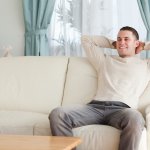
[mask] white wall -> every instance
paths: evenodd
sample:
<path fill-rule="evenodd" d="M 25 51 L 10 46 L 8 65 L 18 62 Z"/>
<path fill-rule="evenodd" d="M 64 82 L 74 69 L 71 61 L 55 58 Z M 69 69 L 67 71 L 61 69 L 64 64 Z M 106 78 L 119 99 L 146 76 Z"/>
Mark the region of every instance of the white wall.
<path fill-rule="evenodd" d="M 14 56 L 24 55 L 24 26 L 23 13 L 22 4 L 22 0 L 0 0 L 0 56 L 2 56 L 3 52 L 3 47 L 6 46 L 12 46 L 12 52 Z"/>

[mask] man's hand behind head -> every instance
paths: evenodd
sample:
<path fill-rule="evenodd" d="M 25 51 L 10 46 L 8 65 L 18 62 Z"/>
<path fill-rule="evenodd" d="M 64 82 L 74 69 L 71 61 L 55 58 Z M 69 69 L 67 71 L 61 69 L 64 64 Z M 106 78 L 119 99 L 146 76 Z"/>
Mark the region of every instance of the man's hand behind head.
<path fill-rule="evenodd" d="M 112 44 L 116 50 L 116 42 L 115 40 Z"/>
<path fill-rule="evenodd" d="M 135 53 L 137 54 L 141 52 L 143 50 L 144 50 L 145 43 L 140 41 L 139 42 L 139 46 L 136 48 Z"/>

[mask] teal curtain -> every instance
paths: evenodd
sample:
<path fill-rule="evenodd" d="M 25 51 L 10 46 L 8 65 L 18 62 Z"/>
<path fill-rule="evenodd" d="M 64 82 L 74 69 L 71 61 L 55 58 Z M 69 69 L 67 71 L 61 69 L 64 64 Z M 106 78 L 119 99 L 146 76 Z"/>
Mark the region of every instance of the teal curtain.
<path fill-rule="evenodd" d="M 47 33 L 47 29 L 49 24 L 50 24 L 51 18 L 53 12 L 55 1 L 56 0 L 23 0 L 24 21 L 25 23 L 25 56 L 29 55 L 34 56 L 44 56 L 49 55 L 49 49 Z"/>
<path fill-rule="evenodd" d="M 147 30 L 147 41 L 150 41 L 150 0 L 137 0 L 138 4 L 141 14 L 144 24 Z M 148 51 L 144 52 L 146 53 L 146 58 L 150 58 L 150 52 Z"/>

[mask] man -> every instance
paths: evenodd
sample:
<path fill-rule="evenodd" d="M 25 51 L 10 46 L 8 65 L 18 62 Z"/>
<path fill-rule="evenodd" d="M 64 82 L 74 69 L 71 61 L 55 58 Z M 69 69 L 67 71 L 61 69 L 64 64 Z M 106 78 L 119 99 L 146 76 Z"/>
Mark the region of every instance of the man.
<path fill-rule="evenodd" d="M 145 43 L 139 42 L 139 35 L 135 29 L 127 26 L 120 29 L 117 37 L 117 41 L 110 40 L 105 37 L 101 36 L 82 36 L 82 43 L 87 55 L 89 60 L 95 68 L 98 74 L 98 87 L 96 95 L 90 103 L 82 106 L 64 107 L 57 108 L 52 111 L 50 115 L 50 121 L 52 133 L 53 135 L 72 136 L 72 128 L 78 127 L 91 124 L 104 124 L 109 125 L 122 130 L 120 138 L 119 150 L 138 150 L 139 143 L 144 126 L 145 122 L 140 112 L 136 110 L 138 102 L 139 97 L 143 92 L 147 85 L 150 80 L 150 64 L 147 60 L 143 60 L 135 55 L 145 48 L 147 49 L 147 44 L 144 48 Z M 116 48 L 118 52 L 119 56 L 109 56 L 103 53 L 101 49 L 102 47 L 109 48 Z"/>

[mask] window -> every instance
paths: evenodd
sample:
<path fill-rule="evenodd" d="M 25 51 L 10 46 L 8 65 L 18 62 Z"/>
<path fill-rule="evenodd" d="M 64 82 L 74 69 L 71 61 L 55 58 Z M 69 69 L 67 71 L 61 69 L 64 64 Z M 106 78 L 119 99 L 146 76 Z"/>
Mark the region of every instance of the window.
<path fill-rule="evenodd" d="M 84 55 L 81 48 L 80 38 L 81 34 L 102 35 L 116 40 L 117 34 L 120 28 L 124 26 L 132 26 L 138 31 L 140 36 L 140 40 L 145 41 L 146 37 L 146 29 L 143 23 L 138 6 L 137 1 L 135 0 L 79 0 L 56 0 L 54 11 L 52 18 L 51 24 L 49 27 L 49 40 L 51 55 L 57 55 L 78 56 L 82 56 Z M 113 54 L 116 55 L 117 53 L 112 50 L 108 49 L 104 51 L 109 54 Z M 144 51 L 142 55 L 144 58 Z"/>

